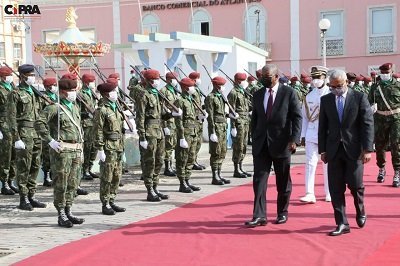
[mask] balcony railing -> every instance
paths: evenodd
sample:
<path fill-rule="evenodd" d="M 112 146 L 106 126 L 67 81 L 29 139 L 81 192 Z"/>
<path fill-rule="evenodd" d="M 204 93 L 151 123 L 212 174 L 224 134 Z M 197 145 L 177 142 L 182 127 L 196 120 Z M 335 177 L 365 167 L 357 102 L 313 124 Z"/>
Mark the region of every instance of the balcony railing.
<path fill-rule="evenodd" d="M 369 53 L 373 54 L 378 53 L 389 53 L 394 52 L 394 36 L 381 36 L 377 37 L 369 37 Z"/>

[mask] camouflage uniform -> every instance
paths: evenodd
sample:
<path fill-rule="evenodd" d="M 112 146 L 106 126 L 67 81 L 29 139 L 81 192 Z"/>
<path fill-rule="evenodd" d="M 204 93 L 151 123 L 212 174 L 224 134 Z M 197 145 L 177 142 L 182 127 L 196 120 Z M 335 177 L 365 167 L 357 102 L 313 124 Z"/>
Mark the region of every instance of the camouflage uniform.
<path fill-rule="evenodd" d="M 298 97 L 298 99 L 300 102 L 301 103 L 303 102 L 304 98 L 308 93 L 310 91 L 306 91 L 304 87 L 300 84 L 301 85 L 297 85 L 296 83 L 291 83 L 290 86 L 295 90 Z"/>
<path fill-rule="evenodd" d="M 106 157 L 105 162 L 100 162 L 100 199 L 103 204 L 113 203 L 115 199 L 122 174 L 122 159 L 124 147 L 123 132 L 123 125 L 124 119 L 122 115 L 118 110 L 116 104 L 111 102 L 104 97 L 101 101 L 102 103 L 95 113 L 94 124 L 95 124 L 94 131 L 95 145 L 97 150 L 104 150 Z"/>
<path fill-rule="evenodd" d="M 41 156 L 42 164 L 42 171 L 45 173 L 50 172 L 51 165 L 50 152 L 50 148 L 48 144 L 48 142 L 42 141 L 42 152 Z M 46 91 L 44 94 L 51 100 L 54 102 L 57 102 L 57 95 L 49 91 Z M 47 102 L 43 102 L 44 104 L 43 103 L 44 108 L 48 106 L 49 105 Z M 57 123 L 55 126 L 57 127 Z M 54 129 L 57 130 L 57 128 Z"/>
<path fill-rule="evenodd" d="M 250 83 L 249 84 L 249 85 L 247 89 L 252 96 L 256 91 L 257 91 L 261 88 L 257 85 L 254 85 Z"/>
<path fill-rule="evenodd" d="M 195 124 L 196 122 L 197 127 L 195 140 L 193 144 L 196 148 L 195 149 L 195 154 L 194 163 L 198 162 L 197 161 L 197 157 L 201 148 L 201 147 L 203 140 L 203 121 L 196 119 Z M 199 105 L 197 106 L 202 106 L 202 102 L 201 98 L 202 96 L 198 90 L 200 89 L 196 89 L 196 91 L 192 96 L 193 101 L 194 101 Z M 196 109 L 195 111 L 197 117 L 203 114 L 199 111 L 201 110 Z M 202 167 L 201 165 L 198 166 Z M 203 168 L 205 168 L 204 165 Z"/>
<path fill-rule="evenodd" d="M 19 90 L 13 90 L 8 96 L 8 110 L 11 132 L 15 141 L 22 140 L 25 145 L 25 149 L 16 149 L 16 173 L 20 196 L 32 198 L 36 191 L 36 181 L 41 163 L 41 153 L 42 143 L 34 128 L 34 123 L 39 117 L 39 113 L 41 109 L 41 101 L 39 97 L 34 94 L 30 86 L 24 84 L 19 86 Z"/>
<path fill-rule="evenodd" d="M 364 90 L 363 86 L 357 83 L 356 83 L 353 88 L 354 91 L 363 92 L 364 92 Z"/>

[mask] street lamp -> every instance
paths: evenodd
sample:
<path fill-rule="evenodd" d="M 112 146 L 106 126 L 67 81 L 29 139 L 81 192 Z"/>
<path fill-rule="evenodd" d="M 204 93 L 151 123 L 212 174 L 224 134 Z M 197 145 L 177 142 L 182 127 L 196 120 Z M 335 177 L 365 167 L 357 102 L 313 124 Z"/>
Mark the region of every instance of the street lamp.
<path fill-rule="evenodd" d="M 325 35 L 326 37 L 326 31 L 330 28 L 331 24 L 329 20 L 329 19 L 324 18 L 319 21 L 319 26 L 321 33 L 320 32 L 320 37 L 322 41 L 322 63 L 326 68 L 326 40 Z"/>

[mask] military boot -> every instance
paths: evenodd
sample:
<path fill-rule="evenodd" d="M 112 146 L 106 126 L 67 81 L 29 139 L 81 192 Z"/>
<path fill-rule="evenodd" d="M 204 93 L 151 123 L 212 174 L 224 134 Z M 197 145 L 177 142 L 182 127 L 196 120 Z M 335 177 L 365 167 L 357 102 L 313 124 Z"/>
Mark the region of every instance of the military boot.
<path fill-rule="evenodd" d="M 89 171 L 85 171 L 83 174 L 82 179 L 85 180 L 93 180 L 94 179 L 92 175 L 91 175 Z"/>
<path fill-rule="evenodd" d="M 107 215 L 115 215 L 115 211 L 112 208 L 108 203 L 103 203 L 102 208 L 102 214 Z"/>
<path fill-rule="evenodd" d="M 76 216 L 73 215 L 71 211 L 70 207 L 66 207 L 65 210 L 66 215 L 69 220 L 74 224 L 83 224 L 85 220 L 84 218 L 80 218 Z"/>
<path fill-rule="evenodd" d="M 200 191 L 201 189 L 201 188 L 190 184 L 189 180 L 185 180 L 186 184 L 194 191 Z"/>
<path fill-rule="evenodd" d="M 400 185 L 400 170 L 395 170 L 394 176 L 393 179 L 392 187 L 399 187 Z"/>
<path fill-rule="evenodd" d="M 234 172 L 233 177 L 240 178 L 245 178 L 247 177 L 243 172 L 242 174 L 239 170 L 239 165 L 238 163 L 234 163 Z"/>
<path fill-rule="evenodd" d="M 60 227 L 64 227 L 69 228 L 73 227 L 73 223 L 69 220 L 66 214 L 64 209 L 60 209 L 59 211 L 58 209 L 58 224 Z"/>
<path fill-rule="evenodd" d="M 46 171 L 42 171 L 44 172 L 44 177 L 43 186 L 47 187 L 51 187 L 52 185 L 52 181 L 50 177 L 50 173 Z"/>
<path fill-rule="evenodd" d="M 193 165 L 192 170 L 197 170 L 198 171 L 203 170 L 203 169 L 196 161 Z"/>
<path fill-rule="evenodd" d="M 224 185 L 224 183 L 219 177 L 218 173 L 218 169 L 213 169 L 212 172 L 212 183 L 210 184 L 215 185 Z"/>
<path fill-rule="evenodd" d="M 147 201 L 153 202 L 157 202 L 161 201 L 161 199 L 155 192 L 153 188 L 154 187 L 147 187 L 147 193 L 148 191 L 147 197 Z"/>
<path fill-rule="evenodd" d="M 378 183 L 382 183 L 386 180 L 385 179 L 386 172 L 384 167 L 380 168 L 379 167 L 379 172 L 378 174 L 377 181 Z"/>
<path fill-rule="evenodd" d="M 230 184 L 231 182 L 230 180 L 226 179 L 225 178 L 221 176 L 221 167 L 223 166 L 219 165 L 218 168 L 218 175 L 220 179 L 225 183 L 223 184 Z"/>
<path fill-rule="evenodd" d="M 167 176 L 176 176 L 175 172 L 173 170 L 171 164 L 172 166 L 172 162 L 168 160 L 165 160 L 165 166 L 164 175 Z"/>
<path fill-rule="evenodd" d="M 16 193 L 19 193 L 19 191 L 18 187 L 14 185 L 12 180 L 8 180 L 8 184 L 11 189 Z"/>
<path fill-rule="evenodd" d="M 1 192 L 1 194 L 6 195 L 14 195 L 15 193 L 10 187 L 8 183 L 9 182 L 3 181 L 1 181 L 2 185 Z"/>
<path fill-rule="evenodd" d="M 34 198 L 34 195 L 30 195 L 29 194 L 28 199 L 33 208 L 46 208 L 47 206 L 46 204 L 41 202 Z"/>
<path fill-rule="evenodd" d="M 110 202 L 110 207 L 116 212 L 125 212 L 126 210 L 126 208 L 121 207 L 117 205 L 113 202 Z"/>
<path fill-rule="evenodd" d="M 184 180 L 182 180 L 180 181 L 179 192 L 186 193 L 192 193 L 193 191 L 187 184 Z"/>
<path fill-rule="evenodd" d="M 154 192 L 159 196 L 159 198 L 163 199 L 161 200 L 169 199 L 169 196 L 160 192 L 159 190 L 158 192 L 157 185 L 154 185 L 153 188 Z"/>
<path fill-rule="evenodd" d="M 24 195 L 25 196 L 20 195 L 20 203 L 18 207 L 19 209 L 28 211 L 32 211 L 33 209 L 33 208 L 28 198 L 28 196 Z"/>
<path fill-rule="evenodd" d="M 85 190 L 80 187 L 78 187 L 76 193 L 78 195 L 88 195 L 89 193 L 89 192 Z"/>
<path fill-rule="evenodd" d="M 207 169 L 205 168 L 207 167 L 197 162 L 197 159 L 195 162 L 196 165 L 203 169 Z"/>
<path fill-rule="evenodd" d="M 93 172 L 92 171 L 90 166 L 89 170 L 89 174 L 94 178 L 99 178 L 101 177 L 97 174 Z"/>
<path fill-rule="evenodd" d="M 240 162 L 239 165 L 239 169 L 241 172 L 242 173 L 246 175 L 247 177 L 251 177 L 253 175 L 243 170 L 243 162 Z"/>

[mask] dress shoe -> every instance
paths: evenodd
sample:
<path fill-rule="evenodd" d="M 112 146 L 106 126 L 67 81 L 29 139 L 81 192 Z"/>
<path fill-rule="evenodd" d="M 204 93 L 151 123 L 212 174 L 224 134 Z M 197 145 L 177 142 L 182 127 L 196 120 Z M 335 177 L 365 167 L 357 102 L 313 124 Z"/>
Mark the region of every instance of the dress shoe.
<path fill-rule="evenodd" d="M 330 232 L 329 235 L 330 236 L 338 236 L 343 234 L 350 233 L 350 229 L 349 225 L 340 224 L 340 226 L 339 224 L 335 230 Z"/>
<path fill-rule="evenodd" d="M 283 224 L 287 222 L 288 218 L 288 217 L 284 215 L 280 215 L 276 218 L 275 223 L 276 224 Z"/>
<path fill-rule="evenodd" d="M 365 226 L 366 220 L 366 215 L 357 215 L 356 217 L 356 221 L 359 228 L 363 228 Z"/>
<path fill-rule="evenodd" d="M 300 198 L 300 201 L 304 203 L 316 203 L 316 198 L 314 194 L 308 193 L 306 195 Z"/>
<path fill-rule="evenodd" d="M 110 206 L 115 212 L 125 212 L 126 210 L 126 208 L 121 207 L 117 205 L 113 202 L 112 203 L 111 201 Z"/>
<path fill-rule="evenodd" d="M 77 192 L 76 190 L 77 195 L 88 195 L 89 193 L 89 192 L 85 190 L 80 187 L 78 187 Z"/>
<path fill-rule="evenodd" d="M 377 182 L 379 183 L 383 183 L 385 181 L 385 177 L 386 173 L 385 168 L 379 168 L 379 172 L 377 178 Z"/>
<path fill-rule="evenodd" d="M 250 221 L 246 221 L 245 223 L 245 227 L 246 226 L 250 228 L 252 228 L 258 226 L 264 226 L 268 223 L 267 222 L 265 218 L 254 218 Z"/>
<path fill-rule="evenodd" d="M 99 175 L 94 173 L 90 171 L 89 170 L 89 174 L 94 178 L 99 178 L 100 176 Z"/>
<path fill-rule="evenodd" d="M 327 202 L 331 202 L 331 196 L 330 195 L 326 195 L 325 200 Z"/>

